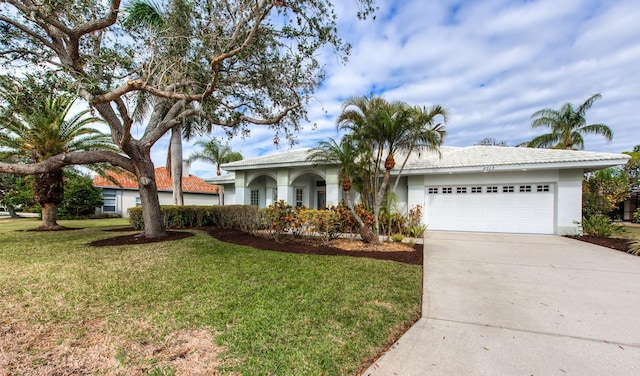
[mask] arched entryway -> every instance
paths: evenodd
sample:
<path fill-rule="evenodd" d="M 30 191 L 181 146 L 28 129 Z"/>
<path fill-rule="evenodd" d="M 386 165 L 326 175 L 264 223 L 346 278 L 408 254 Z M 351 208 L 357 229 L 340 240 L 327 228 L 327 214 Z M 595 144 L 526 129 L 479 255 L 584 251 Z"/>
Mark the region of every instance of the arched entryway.
<path fill-rule="evenodd" d="M 289 203 L 295 207 L 303 206 L 314 209 L 322 209 L 327 207 L 327 186 L 324 177 L 314 172 L 303 172 L 293 177 L 290 185 L 292 190 L 291 194 L 292 202 Z"/>

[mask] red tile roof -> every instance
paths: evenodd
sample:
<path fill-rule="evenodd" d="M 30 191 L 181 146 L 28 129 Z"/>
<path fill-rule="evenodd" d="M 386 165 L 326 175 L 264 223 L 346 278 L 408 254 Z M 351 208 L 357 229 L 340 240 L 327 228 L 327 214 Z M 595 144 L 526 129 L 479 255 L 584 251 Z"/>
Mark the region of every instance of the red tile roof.
<path fill-rule="evenodd" d="M 216 185 L 209 184 L 204 181 L 204 179 L 191 175 L 182 177 L 183 192 L 200 193 L 209 193 L 214 194 L 218 192 Z M 165 167 L 160 167 L 155 169 L 156 181 L 158 191 L 172 191 L 172 184 L 171 179 L 167 170 Z M 138 189 L 137 180 L 133 174 L 126 172 L 119 174 L 109 172 L 109 175 L 115 178 L 120 184 L 123 189 Z M 118 185 L 115 184 L 107 179 L 100 176 L 95 176 L 93 179 L 93 185 L 97 187 L 109 187 L 118 188 Z"/>

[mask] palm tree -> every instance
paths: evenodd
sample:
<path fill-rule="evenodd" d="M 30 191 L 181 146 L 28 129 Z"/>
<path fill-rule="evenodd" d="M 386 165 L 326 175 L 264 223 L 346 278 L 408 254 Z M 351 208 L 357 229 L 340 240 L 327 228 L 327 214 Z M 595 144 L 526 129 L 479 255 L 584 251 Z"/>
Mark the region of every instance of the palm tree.
<path fill-rule="evenodd" d="M 395 155 L 402 153 L 406 154 L 393 188 L 395 192 L 402 171 L 411 153 L 417 150 L 424 150 L 428 149 L 439 150 L 446 132 L 442 123 L 436 123 L 437 118 L 443 118 L 443 123 L 447 123 L 447 112 L 442 106 L 438 105 L 431 107 L 411 107 L 403 102 L 389 102 L 380 97 L 366 97 L 362 96 L 349 99 L 343 104 L 343 109 L 337 121 L 339 129 L 350 131 L 349 137 L 362 144 L 367 146 L 364 150 L 373 150 L 370 173 L 371 178 L 369 182 L 372 186 L 375 193 L 375 198 L 372 204 L 375 220 L 375 232 L 378 233 L 380 208 L 386 192 L 391 172 L 396 167 Z"/>
<path fill-rule="evenodd" d="M 374 188 L 375 196 L 373 204 L 373 209 L 375 220 L 375 233 L 378 234 L 379 224 L 379 214 L 383 198 L 384 198 L 392 170 L 395 166 L 395 156 L 398 152 L 409 149 L 413 143 L 412 120 L 413 113 L 408 105 L 403 102 L 389 102 L 380 97 L 356 97 L 347 100 L 344 104 L 342 113 L 338 118 L 339 128 L 352 131 L 351 137 L 364 144 L 370 145 L 374 153 L 371 183 Z M 384 172 L 380 181 L 380 171 Z"/>
<path fill-rule="evenodd" d="M 188 165 L 196 161 L 202 161 L 210 163 L 216 166 L 216 172 L 217 176 L 221 176 L 221 165 L 223 164 L 242 160 L 243 158 L 242 154 L 238 152 L 234 152 L 228 144 L 223 145 L 216 139 L 214 138 L 208 141 L 199 141 L 194 144 L 203 148 L 202 150 L 191 154 L 187 160 Z"/>
<path fill-rule="evenodd" d="M 556 110 L 548 108 L 540 110 L 534 113 L 531 118 L 533 119 L 531 126 L 533 128 L 545 127 L 550 128 L 551 132 L 537 137 L 523 145 L 536 148 L 549 148 L 573 150 L 580 150 L 584 149 L 584 142 L 583 135 L 592 134 L 604 136 L 608 142 L 612 142 L 613 132 L 607 125 L 600 123 L 587 125 L 586 118 L 586 113 L 592 106 L 595 101 L 601 98 L 601 94 L 595 94 L 575 109 L 570 103 L 565 103 L 560 110 Z"/>
<path fill-rule="evenodd" d="M 4 128 L 0 130 L 0 160 L 11 157 L 15 157 L 30 163 L 41 162 L 54 155 L 84 150 L 117 150 L 111 142 L 111 137 L 87 126 L 90 124 L 102 122 L 99 118 L 85 116 L 90 110 L 83 110 L 69 117 L 69 112 L 77 97 L 69 95 L 62 95 L 56 96 L 52 93 L 41 105 L 28 108 L 23 106 L 16 112 L 6 108 L 0 116 Z M 57 210 L 56 206 L 62 202 L 64 190 L 63 181 L 63 171 L 60 169 L 45 173 L 34 175 L 34 199 L 42 208 L 42 224 L 39 228 L 47 230 L 61 228 L 57 223 Z"/>
<path fill-rule="evenodd" d="M 408 141 L 404 145 L 406 154 L 391 192 L 395 192 L 405 166 L 411 154 L 415 151 L 424 152 L 422 151 L 434 150 L 438 152 L 443 143 L 446 133 L 445 126 L 448 121 L 448 113 L 444 107 L 440 105 L 429 106 L 416 106 L 410 109 L 410 126 L 405 136 Z M 440 118 L 442 122 L 435 123 Z"/>
<path fill-rule="evenodd" d="M 351 177 L 358 175 L 359 166 L 358 161 L 362 156 L 362 152 L 349 137 L 344 137 L 339 143 L 331 138 L 319 142 L 308 154 L 307 159 L 315 162 L 319 164 L 339 164 L 338 177 L 341 182 L 344 193 L 347 206 L 350 210 L 359 227 L 359 231 L 364 240 L 370 242 L 375 239 L 375 235 L 368 228 L 357 213 L 352 203 L 351 197 L 352 181 Z"/>
<path fill-rule="evenodd" d="M 241 153 L 232 151 L 231 147 L 227 144 L 223 145 L 217 140 L 215 138 L 208 141 L 199 141 L 194 144 L 202 147 L 202 150 L 191 154 L 187 161 L 187 166 L 196 161 L 202 161 L 210 163 L 216 166 L 216 172 L 217 176 L 221 176 L 221 164 L 238 161 L 243 159 Z M 223 205 L 224 188 L 220 184 L 219 189 L 219 204 Z"/>

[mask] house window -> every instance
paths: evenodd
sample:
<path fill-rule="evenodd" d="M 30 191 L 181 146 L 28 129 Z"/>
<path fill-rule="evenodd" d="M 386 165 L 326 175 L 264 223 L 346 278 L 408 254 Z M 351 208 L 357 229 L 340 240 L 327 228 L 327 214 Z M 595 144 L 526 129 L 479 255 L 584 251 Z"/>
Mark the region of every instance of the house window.
<path fill-rule="evenodd" d="M 549 192 L 549 185 L 537 185 L 537 192 Z"/>
<path fill-rule="evenodd" d="M 467 188 L 465 187 L 456 187 L 456 193 L 459 194 L 466 194 L 467 192 Z"/>
<path fill-rule="evenodd" d="M 104 190 L 102 194 L 103 201 L 102 212 L 116 212 L 116 192 L 113 190 Z"/>
<path fill-rule="evenodd" d="M 475 187 L 471 187 L 471 193 L 481 193 L 482 191 L 482 187 L 477 187 L 477 186 Z"/>
<path fill-rule="evenodd" d="M 532 187 L 529 185 L 525 185 L 523 186 L 519 186 L 519 192 L 530 192 L 532 191 Z"/>
<path fill-rule="evenodd" d="M 272 197 L 273 203 L 276 203 L 278 200 L 278 190 L 277 188 L 273 188 L 272 191 Z"/>
<path fill-rule="evenodd" d="M 498 191 L 498 187 L 496 186 L 488 186 L 490 187 L 486 187 L 486 193 L 497 193 Z"/>
<path fill-rule="evenodd" d="M 250 199 L 250 204 L 255 206 L 259 206 L 259 190 L 251 190 Z"/>
<path fill-rule="evenodd" d="M 451 194 L 452 192 L 452 188 L 450 187 L 443 187 L 442 189 L 442 193 L 445 194 Z"/>
<path fill-rule="evenodd" d="M 141 206 L 141 201 L 140 197 L 136 197 L 135 199 L 135 203 L 136 207 L 139 206 Z"/>
<path fill-rule="evenodd" d="M 431 194 L 438 194 L 438 188 L 428 188 L 428 193 Z"/>
<path fill-rule="evenodd" d="M 303 205 L 303 188 L 296 188 L 295 195 L 295 201 L 296 207 L 302 207 Z"/>
<path fill-rule="evenodd" d="M 502 188 L 502 192 L 505 193 L 510 193 L 514 192 L 514 186 L 503 186 Z"/>

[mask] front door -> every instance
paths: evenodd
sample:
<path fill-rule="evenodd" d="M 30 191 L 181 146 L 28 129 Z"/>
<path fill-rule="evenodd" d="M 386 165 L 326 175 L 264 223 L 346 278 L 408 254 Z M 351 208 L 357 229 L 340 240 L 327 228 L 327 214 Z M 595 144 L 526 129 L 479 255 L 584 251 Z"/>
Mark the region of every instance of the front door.
<path fill-rule="evenodd" d="M 326 207 L 326 190 L 324 189 L 319 189 L 317 192 L 317 209 L 325 209 Z"/>

